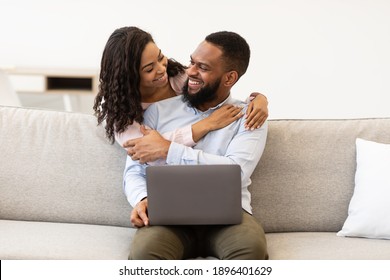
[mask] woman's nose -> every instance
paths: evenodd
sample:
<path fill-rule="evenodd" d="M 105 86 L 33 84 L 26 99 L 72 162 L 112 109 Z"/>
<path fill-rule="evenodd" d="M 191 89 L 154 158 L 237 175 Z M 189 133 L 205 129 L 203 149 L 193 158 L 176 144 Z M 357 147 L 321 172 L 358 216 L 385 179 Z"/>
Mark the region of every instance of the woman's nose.
<path fill-rule="evenodd" d="M 166 65 L 162 63 L 160 63 L 158 64 L 157 73 L 164 73 L 166 70 Z"/>

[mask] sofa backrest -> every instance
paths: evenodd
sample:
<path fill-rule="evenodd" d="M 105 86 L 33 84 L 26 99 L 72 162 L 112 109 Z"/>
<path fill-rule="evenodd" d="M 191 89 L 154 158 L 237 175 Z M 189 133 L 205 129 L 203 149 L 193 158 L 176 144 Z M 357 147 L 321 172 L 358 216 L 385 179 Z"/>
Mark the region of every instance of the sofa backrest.
<path fill-rule="evenodd" d="M 118 144 L 111 145 L 105 137 L 103 126 L 97 126 L 96 118 L 92 115 L 0 106 L 0 219 L 43 221 L 128 226 L 131 208 L 123 193 L 122 182 L 126 153 Z M 307 231 L 336 231 L 340 230 L 347 216 L 348 205 L 354 189 L 354 175 L 356 167 L 355 142 L 356 137 L 390 144 L 390 119 L 359 119 L 356 120 L 269 120 L 268 138 L 264 153 L 252 176 L 251 187 L 253 212 L 263 225 L 266 232 Z"/>
<path fill-rule="evenodd" d="M 60 222 L 128 226 L 131 209 L 123 193 L 122 186 L 122 180 L 126 154 L 124 150 L 117 144 L 111 145 L 105 137 L 103 126 L 97 126 L 96 118 L 92 115 L 8 107 L 0 107 L 0 219 Z"/>
<path fill-rule="evenodd" d="M 254 215 L 260 220 L 266 232 L 313 231 L 337 231 L 341 229 L 346 218 L 350 199 L 354 189 L 354 179 L 356 167 L 356 154 L 355 141 L 357 137 L 377 142 L 390 143 L 390 118 L 382 119 L 316 120 L 277 120 L 269 121 L 269 129 L 267 143 L 262 157 L 252 176 L 252 184 L 250 188 Z"/>

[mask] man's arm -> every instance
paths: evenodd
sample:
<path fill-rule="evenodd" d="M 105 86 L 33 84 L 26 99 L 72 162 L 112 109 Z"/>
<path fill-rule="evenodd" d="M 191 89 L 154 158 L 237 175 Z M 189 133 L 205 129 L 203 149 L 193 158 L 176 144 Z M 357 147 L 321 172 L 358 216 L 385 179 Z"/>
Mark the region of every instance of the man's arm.
<path fill-rule="evenodd" d="M 124 179 L 123 186 L 126 197 L 130 204 L 133 208 L 130 216 L 130 220 L 133 226 L 140 227 L 147 226 L 149 222 L 147 214 L 147 195 L 145 175 L 145 171 L 146 165 L 142 164 L 141 165 L 138 161 L 134 161 L 127 155 L 126 166 L 124 172 Z"/>
<path fill-rule="evenodd" d="M 146 170 L 147 166 L 146 164 L 142 164 L 138 161 L 134 160 L 129 156 L 127 156 L 126 165 L 123 176 L 123 185 L 124 191 L 128 201 L 133 208 L 130 218 L 133 225 L 137 227 L 142 227 L 148 225 L 147 208 L 147 199 L 146 176 Z M 152 114 L 151 117 L 157 123 L 157 115 Z"/>
<path fill-rule="evenodd" d="M 129 156 L 127 156 L 123 179 L 124 180 L 123 185 L 124 191 L 126 195 L 128 201 L 132 207 L 135 207 L 137 203 L 147 196 L 146 187 L 145 173 L 145 169 L 147 165 L 141 164 L 137 161 L 132 160 Z"/>

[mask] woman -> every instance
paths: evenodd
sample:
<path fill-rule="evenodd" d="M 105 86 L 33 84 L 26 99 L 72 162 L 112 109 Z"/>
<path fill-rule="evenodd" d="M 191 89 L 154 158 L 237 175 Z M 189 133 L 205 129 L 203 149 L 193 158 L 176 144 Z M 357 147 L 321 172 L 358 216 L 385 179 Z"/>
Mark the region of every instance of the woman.
<path fill-rule="evenodd" d="M 115 30 L 109 38 L 104 50 L 101 62 L 100 81 L 99 92 L 95 100 L 94 108 L 99 124 L 105 121 L 106 135 L 111 142 L 115 140 L 121 145 L 130 139 L 142 136 L 141 127 L 143 120 L 143 112 L 151 103 L 175 96 L 179 94 L 187 78 L 185 71 L 186 67 L 172 59 L 167 59 L 158 48 L 150 34 L 136 27 L 125 27 Z M 210 131 L 221 128 L 242 117 L 241 109 L 230 105 L 224 105 L 210 116 L 190 126 L 181 128 L 162 136 L 168 139 L 188 146 L 192 146 Z M 249 103 L 247 118 L 247 129 L 259 128 L 268 116 L 267 99 L 261 94 L 255 93 L 251 95 L 254 99 Z"/>

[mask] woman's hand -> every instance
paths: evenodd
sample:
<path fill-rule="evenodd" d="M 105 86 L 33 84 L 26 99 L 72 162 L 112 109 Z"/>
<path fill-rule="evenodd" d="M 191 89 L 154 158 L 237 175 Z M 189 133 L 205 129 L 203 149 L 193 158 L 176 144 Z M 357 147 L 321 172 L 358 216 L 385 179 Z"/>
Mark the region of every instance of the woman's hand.
<path fill-rule="evenodd" d="M 215 130 L 222 128 L 228 125 L 237 120 L 243 116 L 242 108 L 234 105 L 229 104 L 225 104 L 216 110 L 206 118 L 192 125 L 192 135 L 194 142 L 197 142 L 209 132 Z"/>
<path fill-rule="evenodd" d="M 220 129 L 228 125 L 237 120 L 243 116 L 242 107 L 237 106 L 229 104 L 225 104 L 216 110 L 209 116 L 205 119 L 209 126 L 210 131 Z"/>
<path fill-rule="evenodd" d="M 251 130 L 253 130 L 261 127 L 265 121 L 268 117 L 268 101 L 266 97 L 262 94 L 258 93 L 257 94 L 255 98 L 249 103 L 245 118 L 246 118 L 246 122 L 245 125 L 246 129 Z M 252 95 L 256 94 L 256 93 L 252 94 Z"/>

